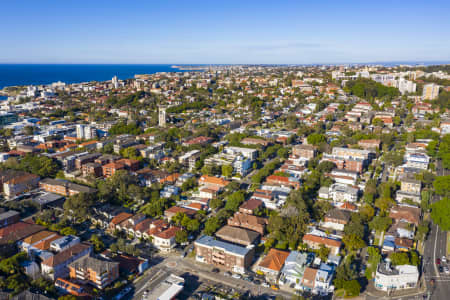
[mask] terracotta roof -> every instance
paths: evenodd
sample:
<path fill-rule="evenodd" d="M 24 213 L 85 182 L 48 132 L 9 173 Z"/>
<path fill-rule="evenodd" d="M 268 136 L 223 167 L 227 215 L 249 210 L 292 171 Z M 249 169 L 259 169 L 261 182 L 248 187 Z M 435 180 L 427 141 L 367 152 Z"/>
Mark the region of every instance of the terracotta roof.
<path fill-rule="evenodd" d="M 203 184 L 213 184 L 223 186 L 223 187 L 228 185 L 230 182 L 221 178 L 205 175 L 203 175 L 199 180 L 200 183 Z"/>
<path fill-rule="evenodd" d="M 22 241 L 25 243 L 32 245 L 55 234 L 54 232 L 44 230 L 44 231 L 39 232 L 27 237 Z"/>
<path fill-rule="evenodd" d="M 17 241 L 25 238 L 37 232 L 41 231 L 45 229 L 45 227 L 39 225 L 31 224 L 23 222 L 18 222 L 14 224 L 12 224 L 3 228 L 0 228 L 0 237 L 2 242 L 15 241 Z"/>
<path fill-rule="evenodd" d="M 302 283 L 307 286 L 312 287 L 314 286 L 316 275 L 318 270 L 310 267 L 307 267 L 304 272 L 303 276 Z"/>
<path fill-rule="evenodd" d="M 33 247 L 42 250 L 48 250 L 50 247 L 51 242 L 53 242 L 53 241 L 61 238 L 62 236 L 55 234 L 55 235 L 34 245 Z"/>
<path fill-rule="evenodd" d="M 340 247 L 342 243 L 339 241 L 331 239 L 324 237 L 317 236 L 315 235 L 307 234 L 303 237 L 303 241 L 308 241 L 312 242 L 329 246 L 334 247 Z"/>
<path fill-rule="evenodd" d="M 77 255 L 82 252 L 91 247 L 92 246 L 83 243 L 79 243 L 75 245 L 58 253 L 53 256 L 48 258 L 41 263 L 44 265 L 46 265 L 50 267 L 54 267 L 63 263 L 73 256 Z"/>
<path fill-rule="evenodd" d="M 247 201 L 244 202 L 240 207 L 240 208 L 250 210 L 254 210 L 259 207 L 262 206 L 263 202 L 260 200 L 253 198 L 252 198 Z"/>
<path fill-rule="evenodd" d="M 290 253 L 287 251 L 278 250 L 272 247 L 264 259 L 260 262 L 259 266 L 264 268 L 269 269 L 276 271 L 280 271 L 283 266 L 285 261 L 289 255 Z"/>
<path fill-rule="evenodd" d="M 166 230 L 163 231 L 155 234 L 153 236 L 163 239 L 169 239 L 175 237 L 176 233 L 182 229 L 179 227 L 174 227 L 176 226 L 172 227 L 171 227 Z"/>
<path fill-rule="evenodd" d="M 133 215 L 129 213 L 123 212 L 121 213 L 120 213 L 111 220 L 111 223 L 115 225 L 119 224 L 124 221 L 132 217 Z"/>

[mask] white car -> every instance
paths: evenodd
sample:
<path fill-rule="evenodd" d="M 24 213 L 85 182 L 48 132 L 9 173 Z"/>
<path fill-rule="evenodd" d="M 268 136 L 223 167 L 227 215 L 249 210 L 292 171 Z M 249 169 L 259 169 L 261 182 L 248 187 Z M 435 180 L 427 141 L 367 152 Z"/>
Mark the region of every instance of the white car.
<path fill-rule="evenodd" d="M 444 256 L 442 256 L 441 261 L 444 263 L 448 262 L 447 261 L 446 257 Z"/>
<path fill-rule="evenodd" d="M 240 279 L 243 277 L 239 274 L 234 274 L 233 273 L 232 278 L 236 279 Z"/>
<path fill-rule="evenodd" d="M 444 273 L 446 274 L 450 274 L 450 271 L 448 267 L 446 266 L 442 269 L 444 269 Z"/>
<path fill-rule="evenodd" d="M 264 282 L 261 284 L 263 287 L 267 287 L 267 288 L 271 286 L 266 282 Z"/>

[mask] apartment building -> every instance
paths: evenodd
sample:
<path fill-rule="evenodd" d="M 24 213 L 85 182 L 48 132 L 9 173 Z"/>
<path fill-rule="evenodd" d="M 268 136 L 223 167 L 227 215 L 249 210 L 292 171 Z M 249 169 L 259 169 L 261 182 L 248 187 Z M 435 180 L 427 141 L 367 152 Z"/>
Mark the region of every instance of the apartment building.
<path fill-rule="evenodd" d="M 388 262 L 381 262 L 378 266 L 376 272 L 374 284 L 375 288 L 381 290 L 386 291 L 395 290 L 397 291 L 416 287 L 418 282 L 419 276 L 419 272 L 417 266 L 409 265 L 405 265 L 393 266 Z"/>
<path fill-rule="evenodd" d="M 99 289 L 103 289 L 109 285 L 116 280 L 119 276 L 119 263 L 102 260 L 92 257 L 88 256 L 84 256 L 74 261 L 68 265 L 69 271 L 69 275 L 71 279 L 76 279 L 84 283 L 87 283 L 92 285 Z"/>
<path fill-rule="evenodd" d="M 0 213 L 0 228 L 2 228 L 20 221 L 20 213 L 16 211 L 12 210 L 11 210 L 4 212 Z"/>
<path fill-rule="evenodd" d="M 244 273 L 246 269 L 250 266 L 254 255 L 254 247 L 244 247 L 235 245 L 230 243 L 217 240 L 210 236 L 202 236 L 194 242 L 196 257 L 197 261 L 222 268 L 237 273 Z"/>
<path fill-rule="evenodd" d="M 25 173 L 25 174 L 12 178 L 8 180 L 3 183 L 3 191 L 6 197 L 10 198 L 21 194 L 27 191 L 29 191 L 37 187 L 39 182 L 39 176 L 29 173 Z"/>
<path fill-rule="evenodd" d="M 306 145 L 302 144 L 300 145 L 295 145 L 292 149 L 292 154 L 301 158 L 304 158 L 308 160 L 314 158 L 316 154 L 316 149 L 315 147 L 311 145 Z"/>
<path fill-rule="evenodd" d="M 75 195 L 79 193 L 84 193 L 88 194 L 95 193 L 96 189 L 92 188 L 82 185 L 76 184 L 66 180 L 59 179 L 45 178 L 39 182 L 39 186 L 45 191 L 65 196 L 70 196 Z"/>
<path fill-rule="evenodd" d="M 440 86 L 436 84 L 432 83 L 431 83 L 423 86 L 423 91 L 422 98 L 425 100 L 432 100 L 438 97 L 439 93 L 439 90 Z"/>

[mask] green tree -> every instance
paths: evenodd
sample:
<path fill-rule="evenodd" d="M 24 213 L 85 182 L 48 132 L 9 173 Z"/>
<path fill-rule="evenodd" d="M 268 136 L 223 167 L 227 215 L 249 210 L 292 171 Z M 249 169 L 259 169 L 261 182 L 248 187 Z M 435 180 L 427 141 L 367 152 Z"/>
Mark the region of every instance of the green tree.
<path fill-rule="evenodd" d="M 238 210 L 239 207 L 245 199 L 245 197 L 242 191 L 236 191 L 228 197 L 228 198 L 225 205 L 225 209 L 229 210 L 234 212 Z"/>
<path fill-rule="evenodd" d="M 90 239 L 90 241 L 93 245 L 94 247 L 94 251 L 97 253 L 99 253 L 103 251 L 105 247 L 104 243 L 103 242 L 98 235 L 94 234 L 93 234 Z"/>
<path fill-rule="evenodd" d="M 176 242 L 180 244 L 184 243 L 188 241 L 188 233 L 184 230 L 180 230 L 176 232 L 175 238 Z"/>
<path fill-rule="evenodd" d="M 360 237 L 355 234 L 351 234 L 349 235 L 344 235 L 342 239 L 342 240 L 346 247 L 349 251 L 354 251 L 358 249 L 360 249 L 366 246 L 365 242 L 363 241 L 361 237 Z"/>
<path fill-rule="evenodd" d="M 322 134 L 315 133 L 311 133 L 307 138 L 307 140 L 308 144 L 317 145 L 319 145 L 321 143 L 326 142 L 326 136 Z"/>
<path fill-rule="evenodd" d="M 431 216 L 433 220 L 436 224 L 440 226 L 441 229 L 445 231 L 449 231 L 450 229 L 450 198 L 446 197 L 436 202 L 431 205 Z"/>
<path fill-rule="evenodd" d="M 228 178 L 232 176 L 233 172 L 233 167 L 230 165 L 222 165 L 222 174 L 223 176 Z"/>
<path fill-rule="evenodd" d="M 450 197 L 450 175 L 446 175 L 448 176 L 440 176 L 436 177 L 434 182 L 433 185 L 436 194 L 447 197 Z"/>
<path fill-rule="evenodd" d="M 385 217 L 379 216 L 375 216 L 371 222 L 369 224 L 369 228 L 379 231 L 386 231 L 392 223 L 392 219 L 386 216 Z"/>
<path fill-rule="evenodd" d="M 72 217 L 76 220 L 82 220 L 86 219 L 89 214 L 90 209 L 94 203 L 95 199 L 94 194 L 81 193 L 74 195 L 67 198 L 63 205 L 64 211 L 66 215 Z"/>
<path fill-rule="evenodd" d="M 348 297 L 355 297 L 359 295 L 360 294 L 361 286 L 357 280 L 353 280 L 349 281 L 345 281 L 343 285 L 343 288 L 345 292 L 345 296 Z"/>
<path fill-rule="evenodd" d="M 222 224 L 218 217 L 214 216 L 211 216 L 213 217 L 208 218 L 206 222 L 205 221 L 204 233 L 207 235 L 212 235 L 219 229 Z"/>

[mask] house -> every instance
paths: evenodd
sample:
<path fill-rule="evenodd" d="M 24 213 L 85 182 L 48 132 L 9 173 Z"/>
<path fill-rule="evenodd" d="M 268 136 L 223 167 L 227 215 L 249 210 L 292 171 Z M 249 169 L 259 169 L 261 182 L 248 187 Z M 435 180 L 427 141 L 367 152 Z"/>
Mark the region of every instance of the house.
<path fill-rule="evenodd" d="M 389 215 L 389 217 L 393 219 L 395 223 L 400 222 L 404 222 L 418 226 L 420 221 L 421 214 L 421 210 L 420 208 L 408 205 L 398 205 L 396 206 L 391 208 Z"/>
<path fill-rule="evenodd" d="M 414 288 L 418 285 L 419 273 L 417 266 L 409 265 L 405 265 L 391 266 L 390 262 L 380 262 L 377 268 L 375 278 L 374 284 L 375 288 L 384 291 L 397 290 L 395 291 L 407 289 Z"/>
<path fill-rule="evenodd" d="M 310 266 L 314 259 L 315 255 L 312 253 L 304 253 L 296 251 L 291 251 L 289 255 L 285 260 L 283 269 L 281 271 L 279 281 L 281 284 L 290 285 L 294 284 L 296 289 L 300 289 L 300 283 L 303 277 L 304 272 L 307 267 Z"/>
<path fill-rule="evenodd" d="M 248 137 L 241 140 L 240 143 L 246 145 L 258 145 L 263 147 L 263 148 L 267 147 L 270 143 L 264 139 L 258 138 L 252 138 Z"/>
<path fill-rule="evenodd" d="M 237 273 L 244 273 L 246 269 L 250 267 L 254 254 L 254 247 L 245 247 L 222 241 L 217 240 L 210 236 L 203 235 L 194 242 L 196 257 L 197 261 L 218 267 L 230 271 Z"/>
<path fill-rule="evenodd" d="M 322 263 L 319 268 L 316 274 L 314 286 L 312 293 L 315 294 L 322 296 L 326 296 L 334 291 L 334 287 L 332 284 L 332 279 L 334 274 L 335 268 L 333 265 L 330 265 Z"/>
<path fill-rule="evenodd" d="M 177 232 L 181 230 L 183 230 L 179 227 L 173 226 L 161 232 L 156 233 L 152 235 L 153 239 L 152 243 L 155 247 L 161 251 L 167 252 L 171 251 L 171 249 L 175 247 L 176 243 L 175 238 Z"/>
<path fill-rule="evenodd" d="M 119 271 L 124 273 L 125 274 L 143 274 L 149 267 L 149 260 L 145 258 L 136 257 L 123 254 L 120 254 L 110 258 L 113 260 L 113 261 L 119 263 Z"/>
<path fill-rule="evenodd" d="M 247 246 L 254 244 L 257 244 L 259 240 L 260 234 L 254 231 L 238 227 L 228 226 L 230 225 L 226 225 L 217 231 L 215 235 L 219 238 L 225 241 L 240 245 Z"/>
<path fill-rule="evenodd" d="M 341 247 L 342 243 L 341 241 L 322 236 L 319 236 L 311 234 L 305 234 L 303 238 L 303 242 L 307 244 L 310 248 L 315 249 L 319 249 L 322 245 L 330 249 L 331 253 L 331 254 L 336 255 L 338 254 Z"/>
<path fill-rule="evenodd" d="M 75 279 L 84 283 L 87 283 L 92 285 L 99 289 L 103 289 L 109 285 L 113 282 L 118 279 L 119 275 L 119 263 L 115 262 L 107 261 L 88 256 L 83 256 L 72 262 L 68 265 L 69 271 L 69 275 L 71 279 Z"/>
<path fill-rule="evenodd" d="M 50 244 L 50 250 L 57 252 L 60 252 L 71 247 L 80 243 L 81 241 L 79 237 L 71 235 L 68 235 L 52 241 Z"/>
<path fill-rule="evenodd" d="M 245 214 L 240 212 L 236 212 L 233 216 L 228 219 L 227 224 L 231 226 L 239 227 L 255 231 L 261 234 L 262 235 L 264 235 L 265 231 L 265 227 L 268 223 L 268 220 L 265 218 L 259 217 L 252 215 Z"/>
<path fill-rule="evenodd" d="M 227 186 L 230 182 L 224 179 L 216 177 L 206 175 L 202 175 L 204 176 L 201 176 L 198 182 L 200 186 L 221 190 Z"/>
<path fill-rule="evenodd" d="M 98 177 L 102 176 L 103 171 L 102 170 L 102 165 L 98 163 L 94 162 L 88 162 L 90 163 L 83 164 L 82 167 L 82 173 L 84 177 L 89 176 Z"/>
<path fill-rule="evenodd" d="M 61 277 L 63 278 L 69 275 L 69 270 L 67 266 L 72 262 L 83 256 L 90 255 L 92 251 L 92 246 L 84 243 L 79 243 L 52 256 L 44 260 L 41 264 L 41 271 L 44 276 L 54 280 L 57 278 Z"/>
<path fill-rule="evenodd" d="M 176 206 L 172 206 L 164 211 L 164 215 L 166 219 L 170 222 L 172 218 L 173 217 L 178 213 L 183 213 L 189 217 L 194 217 L 197 212 L 196 210 L 183 207 Z"/>
<path fill-rule="evenodd" d="M 45 229 L 45 227 L 39 225 L 27 223 L 20 221 L 2 228 L 0 228 L 0 244 L 14 243 L 36 233 Z"/>
<path fill-rule="evenodd" d="M 263 207 L 263 201 L 259 200 L 255 198 L 251 198 L 243 203 L 239 208 L 239 212 L 246 214 L 252 215 L 259 209 Z"/>
<path fill-rule="evenodd" d="M 16 211 L 12 210 L 8 210 L 10 211 L 2 212 L 0 214 L 0 228 L 6 227 L 7 226 L 18 222 L 19 220 L 20 222 L 20 213 Z"/>
<path fill-rule="evenodd" d="M 27 237 L 18 243 L 18 248 L 22 251 L 24 251 L 30 254 L 34 249 L 39 250 L 34 246 L 46 240 L 50 239 L 54 237 L 62 237 L 57 234 L 53 232 L 45 230 L 38 232 Z"/>
<path fill-rule="evenodd" d="M 325 215 L 324 220 L 325 221 L 321 222 L 321 226 L 327 228 L 335 230 L 343 231 L 345 226 L 350 220 L 351 216 L 351 212 L 345 210 L 341 210 L 336 208 L 333 208 Z"/>
<path fill-rule="evenodd" d="M 37 187 L 39 182 L 39 176 L 29 173 L 25 173 L 25 174 L 12 178 L 8 180 L 3 182 L 3 191 L 6 197 L 10 198 L 21 194 L 27 191 L 29 191 Z"/>
<path fill-rule="evenodd" d="M 291 252 L 279 250 L 272 247 L 267 254 L 258 265 L 258 270 L 268 276 L 272 278 L 277 278 L 280 272 L 284 265 L 284 264 L 290 253 Z"/>
<path fill-rule="evenodd" d="M 120 224 L 126 220 L 132 217 L 133 215 L 129 213 L 125 212 L 122 212 L 117 215 L 113 217 L 109 224 L 109 230 L 113 231 L 116 230 L 120 230 Z"/>
<path fill-rule="evenodd" d="M 318 270 L 314 268 L 310 267 L 307 267 L 304 271 L 302 281 L 301 279 L 300 285 L 300 289 L 303 291 L 310 292 L 312 293 L 315 287 L 315 279 L 317 275 Z"/>

